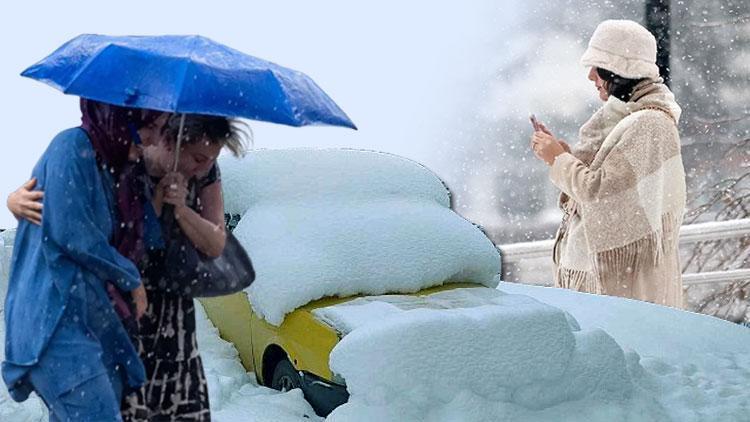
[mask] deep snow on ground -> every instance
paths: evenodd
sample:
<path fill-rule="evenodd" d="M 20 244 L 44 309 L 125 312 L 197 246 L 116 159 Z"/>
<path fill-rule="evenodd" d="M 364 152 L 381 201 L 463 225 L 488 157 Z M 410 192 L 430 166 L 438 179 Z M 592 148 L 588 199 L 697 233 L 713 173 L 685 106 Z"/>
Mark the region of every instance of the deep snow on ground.
<path fill-rule="evenodd" d="M 337 345 L 331 355 L 332 370 L 346 378 L 351 399 L 331 415 L 330 420 L 394 421 L 399 420 L 421 421 L 452 420 L 461 415 L 466 420 L 520 420 L 559 413 L 558 406 L 580 400 L 578 416 L 584 411 L 590 414 L 644 414 L 652 419 L 663 419 L 664 413 L 657 403 L 643 396 L 634 401 L 623 399 L 634 394 L 636 386 L 630 372 L 634 369 L 617 343 L 601 329 L 579 331 L 578 324 L 559 309 L 542 303 L 526 295 L 506 294 L 496 289 L 480 288 L 460 289 L 485 296 L 492 303 L 460 308 L 407 308 L 385 317 L 379 309 L 372 313 L 372 318 L 356 327 Z M 351 312 L 362 323 L 361 312 L 367 312 L 372 303 L 335 306 L 330 310 L 345 321 Z M 446 291 L 436 296 L 455 296 Z"/>
<path fill-rule="evenodd" d="M 668 308 L 640 301 L 579 293 L 566 290 L 502 283 L 498 289 L 511 293 L 526 294 L 567 311 L 577 319 L 583 329 L 600 327 L 605 330 L 624 348 L 638 353 L 655 397 L 666 407 L 672 421 L 750 421 L 750 329 L 712 317 Z"/>
<path fill-rule="evenodd" d="M 256 150 L 241 160 L 223 156 L 220 162 L 227 212 L 243 216 L 234 232 L 252 258 L 256 268 L 256 280 L 247 290 L 257 313 L 273 325 L 280 325 L 286 313 L 324 296 L 347 296 L 360 293 L 381 294 L 392 291 L 411 292 L 453 281 L 470 281 L 494 287 L 498 281 L 500 257 L 495 247 L 480 230 L 451 210 L 449 191 L 436 175 L 420 164 L 398 156 L 370 151 L 331 149 Z"/>
<path fill-rule="evenodd" d="M 499 290 L 512 294 L 499 297 L 495 309 L 484 306 L 454 310 L 400 308 L 384 301 L 362 300 L 353 305 L 339 305 L 320 311 L 327 320 L 347 327 L 350 332 L 332 352 L 332 368 L 346 378 L 352 395 L 348 403 L 333 412 L 330 421 L 455 421 L 670 421 L 750 421 L 750 330 L 713 318 L 630 300 L 581 294 L 568 291 L 502 283 Z M 532 297 L 558 308 L 557 319 L 538 303 Z M 564 323 L 561 309 L 569 312 L 579 323 Z"/>
<path fill-rule="evenodd" d="M 390 397 L 393 401 L 383 406 L 368 405 L 355 398 L 353 405 L 337 410 L 331 420 L 359 422 L 371 420 L 386 421 L 432 420 L 437 421 L 480 421 L 491 415 L 497 416 L 493 420 L 536 421 L 650 421 L 647 416 L 667 412 L 658 421 L 750 421 L 750 329 L 705 316 L 623 299 L 587 295 L 561 290 L 502 283 L 500 289 L 508 293 L 527 295 L 568 312 L 577 319 L 583 331 L 602 328 L 626 351 L 626 364 L 630 370 L 642 368 L 637 387 L 653 393 L 652 397 L 636 396 L 628 408 L 623 408 L 623 401 L 586 399 L 564 402 L 546 409 L 531 409 L 509 405 L 503 392 L 488 398 L 464 389 L 446 401 L 434 400 L 426 414 L 413 414 L 417 409 L 402 397 Z M 199 308 L 199 341 L 209 382 L 210 397 L 215 420 L 221 422 L 257 421 L 294 422 L 319 420 L 298 391 L 280 393 L 257 385 L 252 374 L 247 374 L 239 363 L 235 348 L 219 338 L 214 328 Z M 45 421 L 43 406 L 36 398 L 19 404 L 9 400 L 4 387 L 0 392 L 0 421 Z M 486 364 L 508 355 L 506 350 L 491 351 L 493 357 L 465 357 L 464 363 L 479 362 Z M 434 379 L 446 384 L 462 384 L 444 374 L 433 374 Z M 426 367 L 434 356 L 421 356 Z M 544 333 L 529 330 L 527 336 Z M 641 356 L 638 365 L 635 353 Z"/>

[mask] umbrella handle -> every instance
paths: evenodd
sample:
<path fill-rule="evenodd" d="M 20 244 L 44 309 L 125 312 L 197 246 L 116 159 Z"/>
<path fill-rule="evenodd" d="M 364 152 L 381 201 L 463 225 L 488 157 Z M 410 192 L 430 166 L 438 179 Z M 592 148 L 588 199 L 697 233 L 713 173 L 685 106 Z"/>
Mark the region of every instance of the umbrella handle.
<path fill-rule="evenodd" d="M 180 120 L 178 135 L 176 141 L 175 156 L 173 168 L 173 172 L 177 171 L 179 159 L 181 144 L 182 143 L 183 131 L 186 115 L 185 113 L 182 113 Z"/>
<path fill-rule="evenodd" d="M 186 115 L 184 112 L 181 116 L 180 121 L 178 134 L 176 142 L 175 157 L 173 168 L 173 172 L 177 171 L 182 140 L 183 135 L 183 131 Z M 162 211 L 162 215 L 164 226 L 171 230 L 174 224 L 175 218 L 174 211 L 174 207 L 170 204 L 164 204 Z"/>

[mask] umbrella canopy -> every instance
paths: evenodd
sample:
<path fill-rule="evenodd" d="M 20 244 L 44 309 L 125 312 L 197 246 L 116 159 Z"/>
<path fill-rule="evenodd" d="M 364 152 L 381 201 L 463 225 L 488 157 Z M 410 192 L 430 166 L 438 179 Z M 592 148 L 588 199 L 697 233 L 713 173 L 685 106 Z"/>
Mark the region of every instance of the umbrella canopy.
<path fill-rule="evenodd" d="M 85 34 L 70 40 L 47 57 L 24 71 L 22 75 L 48 84 L 65 93 L 117 105 L 171 112 L 204 114 L 246 118 L 295 126 L 322 124 L 356 128 L 352 121 L 314 81 L 305 74 L 243 53 L 201 36 L 110 36 Z"/>

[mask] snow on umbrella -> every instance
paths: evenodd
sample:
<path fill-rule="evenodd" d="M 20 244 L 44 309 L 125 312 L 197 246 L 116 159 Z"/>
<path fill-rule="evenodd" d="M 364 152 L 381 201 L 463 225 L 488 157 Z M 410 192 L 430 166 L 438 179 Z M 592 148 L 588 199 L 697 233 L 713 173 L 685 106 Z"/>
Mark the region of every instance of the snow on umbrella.
<path fill-rule="evenodd" d="M 193 113 L 245 118 L 294 126 L 315 125 L 333 125 L 356 129 L 354 124 L 334 101 L 305 74 L 243 53 L 201 36 L 111 36 L 84 34 L 70 40 L 47 57 L 24 71 L 22 75 L 48 84 L 65 93 L 117 105 L 180 113 Z"/>

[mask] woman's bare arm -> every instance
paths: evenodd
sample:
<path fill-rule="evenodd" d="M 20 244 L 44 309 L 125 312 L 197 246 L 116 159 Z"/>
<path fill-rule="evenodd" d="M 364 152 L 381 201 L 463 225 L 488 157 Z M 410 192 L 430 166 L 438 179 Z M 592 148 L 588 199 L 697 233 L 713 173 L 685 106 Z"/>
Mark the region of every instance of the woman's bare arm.
<path fill-rule="evenodd" d="M 221 182 L 219 181 L 204 187 L 198 194 L 199 202 L 199 212 L 194 211 L 183 202 L 181 205 L 175 205 L 175 216 L 180 227 L 197 249 L 206 255 L 213 257 L 217 257 L 221 255 L 224 249 L 226 238 Z M 165 195 L 164 203 L 169 203 L 168 195 Z"/>
<path fill-rule="evenodd" d="M 43 206 L 42 201 L 45 194 L 41 191 L 37 191 L 33 190 L 37 182 L 36 178 L 32 178 L 8 196 L 6 204 L 8 208 L 17 220 L 25 219 L 34 224 L 41 225 L 42 213 Z"/>

